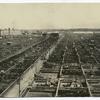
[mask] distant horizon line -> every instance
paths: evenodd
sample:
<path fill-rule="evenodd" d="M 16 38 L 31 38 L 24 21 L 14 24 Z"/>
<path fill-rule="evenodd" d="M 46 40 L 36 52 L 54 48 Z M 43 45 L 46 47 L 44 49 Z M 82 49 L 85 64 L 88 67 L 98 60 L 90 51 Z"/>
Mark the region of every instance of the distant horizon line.
<path fill-rule="evenodd" d="M 84 27 L 78 28 L 35 28 L 37 29 L 33 28 L 13 28 L 7 27 L 9 28 L 0 28 L 2 30 L 6 29 L 4 30 L 8 29 L 10 29 L 14 30 L 12 29 L 25 30 L 64 30 L 73 29 L 71 30 L 76 29 L 100 29 L 100 28 L 88 28 Z"/>

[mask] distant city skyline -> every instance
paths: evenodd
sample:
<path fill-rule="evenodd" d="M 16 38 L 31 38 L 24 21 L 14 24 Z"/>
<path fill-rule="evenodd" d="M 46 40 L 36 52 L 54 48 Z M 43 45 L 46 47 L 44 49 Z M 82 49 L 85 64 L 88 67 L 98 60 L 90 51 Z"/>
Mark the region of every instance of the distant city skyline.
<path fill-rule="evenodd" d="M 0 4 L 0 28 L 5 29 L 3 28 L 8 28 L 25 29 L 59 29 L 76 28 L 100 28 L 100 12 L 99 14 L 100 8 L 100 4 L 95 4 L 97 3 L 92 4 L 86 3 L 80 4 L 82 3 L 75 4 L 77 3 L 67 3 L 63 4 L 59 3 L 51 4 L 42 3 L 36 4 L 25 4 L 21 3 L 23 4 Z"/>

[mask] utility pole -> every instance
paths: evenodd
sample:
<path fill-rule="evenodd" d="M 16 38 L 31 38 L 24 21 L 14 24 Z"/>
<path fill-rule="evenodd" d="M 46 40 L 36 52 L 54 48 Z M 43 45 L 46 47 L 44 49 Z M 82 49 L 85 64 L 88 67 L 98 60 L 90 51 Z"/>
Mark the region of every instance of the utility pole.
<path fill-rule="evenodd" d="M 21 82 L 20 84 L 21 79 L 21 75 L 19 74 L 18 84 L 19 88 L 19 96 L 20 98 L 21 86 Z"/>
<path fill-rule="evenodd" d="M 20 76 L 19 78 L 19 98 L 20 96 Z"/>
<path fill-rule="evenodd" d="M 10 36 L 10 28 L 8 28 L 8 33 Z"/>

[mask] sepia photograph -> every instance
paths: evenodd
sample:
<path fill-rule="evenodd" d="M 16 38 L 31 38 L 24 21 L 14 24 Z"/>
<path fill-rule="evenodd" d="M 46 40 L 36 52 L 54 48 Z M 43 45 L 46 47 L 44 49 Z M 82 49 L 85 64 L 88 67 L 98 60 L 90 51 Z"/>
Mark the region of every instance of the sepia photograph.
<path fill-rule="evenodd" d="M 100 97 L 100 3 L 0 3 L 0 62 L 0 98 L 18 98 L 51 97 L 92 97 Z"/>

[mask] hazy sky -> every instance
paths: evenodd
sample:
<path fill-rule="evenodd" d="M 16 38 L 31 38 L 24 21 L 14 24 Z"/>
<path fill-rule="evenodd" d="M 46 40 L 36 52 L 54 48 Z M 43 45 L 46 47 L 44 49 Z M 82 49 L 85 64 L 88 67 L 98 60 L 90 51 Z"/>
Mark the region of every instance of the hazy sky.
<path fill-rule="evenodd" d="M 68 3 L 66 4 L 0 4 L 0 28 L 5 28 L 10 27 L 21 28 L 34 29 L 38 29 L 40 28 L 45 29 L 50 28 L 48 29 L 55 28 L 78 28 L 82 27 L 95 28 L 100 28 L 100 4 L 72 4 Z"/>

